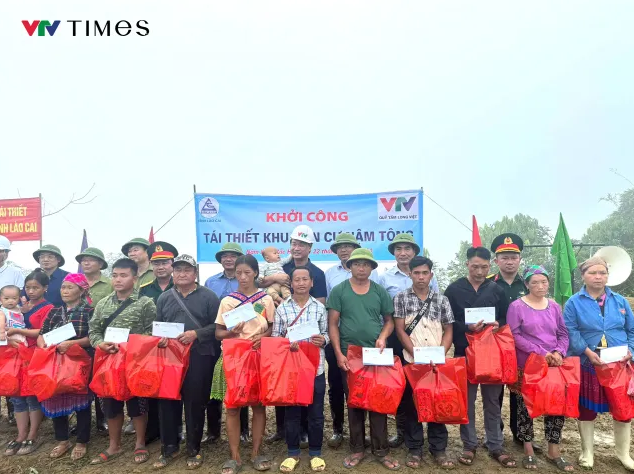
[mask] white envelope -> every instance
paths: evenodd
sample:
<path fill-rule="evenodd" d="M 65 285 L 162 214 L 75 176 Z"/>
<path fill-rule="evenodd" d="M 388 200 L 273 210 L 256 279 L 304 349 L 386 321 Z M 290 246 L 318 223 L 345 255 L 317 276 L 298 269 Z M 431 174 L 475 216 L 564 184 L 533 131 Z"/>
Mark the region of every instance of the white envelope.
<path fill-rule="evenodd" d="M 318 323 L 315 321 L 309 321 L 309 322 L 298 324 L 288 327 L 287 332 L 287 336 L 290 342 L 302 341 L 310 338 L 311 336 L 320 334 Z"/>
<path fill-rule="evenodd" d="M 104 341 L 111 343 L 123 343 L 128 342 L 129 334 L 131 329 L 125 328 L 120 328 L 108 327 L 104 335 Z"/>
<path fill-rule="evenodd" d="M 428 347 L 414 347 L 414 360 L 415 364 L 428 364 L 432 362 L 436 364 L 445 364 L 445 350 L 444 346 L 432 346 Z"/>
<path fill-rule="evenodd" d="M 169 338 L 175 339 L 182 333 L 184 332 L 184 323 L 175 323 L 161 322 L 153 321 L 153 327 L 152 334 L 153 336 Z"/>
<path fill-rule="evenodd" d="M 485 324 L 486 323 L 491 323 L 495 322 L 495 307 L 482 307 L 478 308 L 465 308 L 465 324 L 476 324 L 483 320 Z"/>
<path fill-rule="evenodd" d="M 391 348 L 385 348 L 381 354 L 380 349 L 376 348 L 362 348 L 363 363 L 364 365 L 381 366 L 394 366 L 393 349 Z"/>
<path fill-rule="evenodd" d="M 8 345 L 8 336 L 7 339 L 6 339 L 3 341 L 0 340 L 0 346 L 3 346 Z"/>
<path fill-rule="evenodd" d="M 72 323 L 68 323 L 43 335 L 44 343 L 48 346 L 56 345 L 60 343 L 73 338 L 77 336 L 76 332 Z"/>
<path fill-rule="evenodd" d="M 257 317 L 257 314 L 254 309 L 252 303 L 248 303 L 240 306 L 234 309 L 223 314 L 223 319 L 225 323 L 226 328 L 230 330 L 234 327 L 241 322 L 247 322 Z"/>
<path fill-rule="evenodd" d="M 600 357 L 603 362 L 608 363 L 616 362 L 622 360 L 626 356 L 629 349 L 627 345 L 622 346 L 618 346 L 600 349 Z"/>

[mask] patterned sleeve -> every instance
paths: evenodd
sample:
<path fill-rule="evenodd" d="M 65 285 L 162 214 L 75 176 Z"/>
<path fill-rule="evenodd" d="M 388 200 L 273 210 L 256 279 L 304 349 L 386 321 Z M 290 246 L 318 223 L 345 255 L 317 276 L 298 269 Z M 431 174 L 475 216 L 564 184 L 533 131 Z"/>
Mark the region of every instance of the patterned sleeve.
<path fill-rule="evenodd" d="M 280 337 L 286 333 L 285 305 L 281 304 L 276 310 L 275 315 L 271 337 Z"/>
<path fill-rule="evenodd" d="M 49 312 L 47 316 L 44 320 L 41 327 L 40 334 L 41 335 L 43 335 L 51 331 L 51 321 L 52 317 L 56 314 L 57 310 L 57 307 Z"/>
<path fill-rule="evenodd" d="M 454 316 L 451 307 L 449 300 L 446 296 L 440 295 L 441 301 L 441 324 L 451 324 L 455 322 Z"/>
<path fill-rule="evenodd" d="M 265 308 L 263 315 L 267 321 L 271 324 L 274 322 L 276 309 L 272 298 L 268 295 L 262 299 L 262 303 Z"/>
<path fill-rule="evenodd" d="M 394 315 L 393 313 L 394 318 L 406 318 L 406 296 L 405 292 L 399 292 L 394 298 Z"/>
<path fill-rule="evenodd" d="M 106 302 L 106 297 L 97 303 L 93 316 L 89 322 L 89 337 L 91 346 L 96 348 L 99 344 L 103 342 L 104 332 L 102 328 L 103 320 L 103 308 Z M 50 315 L 54 312 L 52 311 L 48 314 Z"/>
<path fill-rule="evenodd" d="M 143 297 L 148 300 L 144 302 L 143 307 L 143 334 L 148 335 L 152 335 L 153 322 L 156 318 L 157 313 L 156 306 L 154 302 L 151 298 Z"/>
<path fill-rule="evenodd" d="M 319 313 L 318 324 L 320 333 L 325 339 L 325 345 L 329 345 L 330 341 L 328 330 L 328 320 L 327 313 L 326 309 L 324 305 L 318 302 L 319 303 L 318 308 Z"/>

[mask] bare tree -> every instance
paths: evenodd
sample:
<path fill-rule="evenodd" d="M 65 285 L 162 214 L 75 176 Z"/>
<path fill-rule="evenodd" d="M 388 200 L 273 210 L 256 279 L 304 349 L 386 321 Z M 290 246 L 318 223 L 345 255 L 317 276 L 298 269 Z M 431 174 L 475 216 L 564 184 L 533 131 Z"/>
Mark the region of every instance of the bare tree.
<path fill-rule="evenodd" d="M 75 197 L 75 193 L 72 194 L 70 199 L 62 207 L 55 211 L 48 213 L 42 215 L 42 218 L 50 216 L 59 213 L 65 209 L 72 205 L 79 205 L 88 204 L 92 202 L 98 196 L 95 196 L 89 199 L 88 198 L 95 186 L 95 183 L 93 183 L 89 190 L 82 196 L 77 198 Z"/>

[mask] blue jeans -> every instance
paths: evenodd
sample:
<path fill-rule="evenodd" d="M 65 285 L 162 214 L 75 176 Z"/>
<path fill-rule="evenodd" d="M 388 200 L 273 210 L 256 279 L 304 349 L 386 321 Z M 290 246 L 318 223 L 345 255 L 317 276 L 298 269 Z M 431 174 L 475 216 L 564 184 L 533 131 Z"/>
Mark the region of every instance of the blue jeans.
<path fill-rule="evenodd" d="M 308 424 L 309 456 L 321 456 L 321 451 L 323 439 L 324 419 L 324 400 L 326 388 L 326 382 L 325 375 L 323 373 L 315 378 L 313 403 L 308 406 Z M 289 457 L 296 457 L 300 455 L 301 420 L 302 406 L 291 406 L 285 408 L 285 434 Z"/>
<path fill-rule="evenodd" d="M 41 409 L 40 403 L 38 401 L 36 396 L 29 396 L 27 397 L 11 397 L 11 401 L 14 407 L 14 413 L 20 413 L 28 411 L 31 412 L 37 411 Z"/>

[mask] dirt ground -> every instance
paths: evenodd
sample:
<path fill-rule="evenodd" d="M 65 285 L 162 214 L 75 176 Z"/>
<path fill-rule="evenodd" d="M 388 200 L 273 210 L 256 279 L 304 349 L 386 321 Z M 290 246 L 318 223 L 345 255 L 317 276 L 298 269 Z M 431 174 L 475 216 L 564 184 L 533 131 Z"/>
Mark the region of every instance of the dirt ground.
<path fill-rule="evenodd" d="M 124 436 L 124 447 L 126 454 L 106 465 L 90 467 L 89 460 L 107 447 L 107 438 L 93 433 L 87 458 L 77 463 L 72 463 L 68 455 L 55 461 L 50 460 L 48 455 L 54 445 L 53 427 L 51 421 L 46 421 L 41 430 L 42 445 L 36 452 L 28 456 L 7 457 L 0 454 L 0 474 L 26 474 L 81 473 L 94 474 L 106 472 L 110 474 L 124 474 L 153 472 L 152 463 L 159 457 L 160 447 L 158 441 L 148 446 L 152 456 L 148 463 L 138 466 L 132 463 L 134 443 L 133 436 Z M 604 415 L 598 418 L 595 436 L 595 473 L 626 472 L 615 457 L 611 417 Z M 351 472 L 342 466 L 343 457 L 348 453 L 347 439 L 338 450 L 328 448 L 325 440 L 331 435 L 331 421 L 328 415 L 326 421 L 323 457 L 327 464 L 327 471 L 339 474 Z M 228 446 L 223 432 L 223 439 L 217 445 L 204 447 L 205 464 L 197 471 L 221 473 L 220 467 L 228 457 Z M 567 420 L 563 438 L 562 451 L 567 460 L 576 462 L 579 452 L 580 441 L 574 420 Z M 459 466 L 457 470 L 466 471 L 470 469 L 488 473 L 501 472 L 506 470 L 488 457 L 485 448 L 480 448 L 473 467 Z M 274 462 L 271 472 L 279 472 L 279 464 L 285 459 L 286 445 L 281 443 L 265 446 L 265 454 L 271 456 Z M 460 453 L 461 447 L 458 426 L 449 426 L 449 455 L 456 456 Z M 16 435 L 16 427 L 9 426 L 4 416 L 0 426 L 0 441 L 5 445 Z M 387 472 L 369 456 L 355 470 L 362 473 Z M 505 432 L 505 446 L 520 462 L 522 452 L 513 443 L 508 427 Z M 182 474 L 187 471 L 184 455 L 164 471 L 169 473 Z M 420 470 L 435 474 L 443 471 L 432 464 L 430 454 L 426 452 Z M 557 472 L 555 467 L 546 463 L 543 455 L 539 457 L 539 472 Z M 304 452 L 301 463 L 296 472 L 309 473 L 308 455 Z M 267 415 L 267 429 L 274 430 L 274 411 L 269 407 Z M 538 440 L 543 440 L 543 423 L 536 419 L 535 428 Z M 406 450 L 401 448 L 392 452 L 403 464 L 406 454 Z M 484 432 L 481 415 L 477 421 L 478 433 L 482 437 Z M 243 459 L 249 459 L 250 447 L 244 446 L 242 450 Z M 508 397 L 505 397 L 504 418 L 508 419 Z M 389 418 L 390 434 L 395 430 L 395 419 Z M 249 474 L 258 472 L 246 465 L 242 472 Z M 412 471 L 403 465 L 401 471 Z M 582 470 L 577 465 L 577 472 Z"/>

